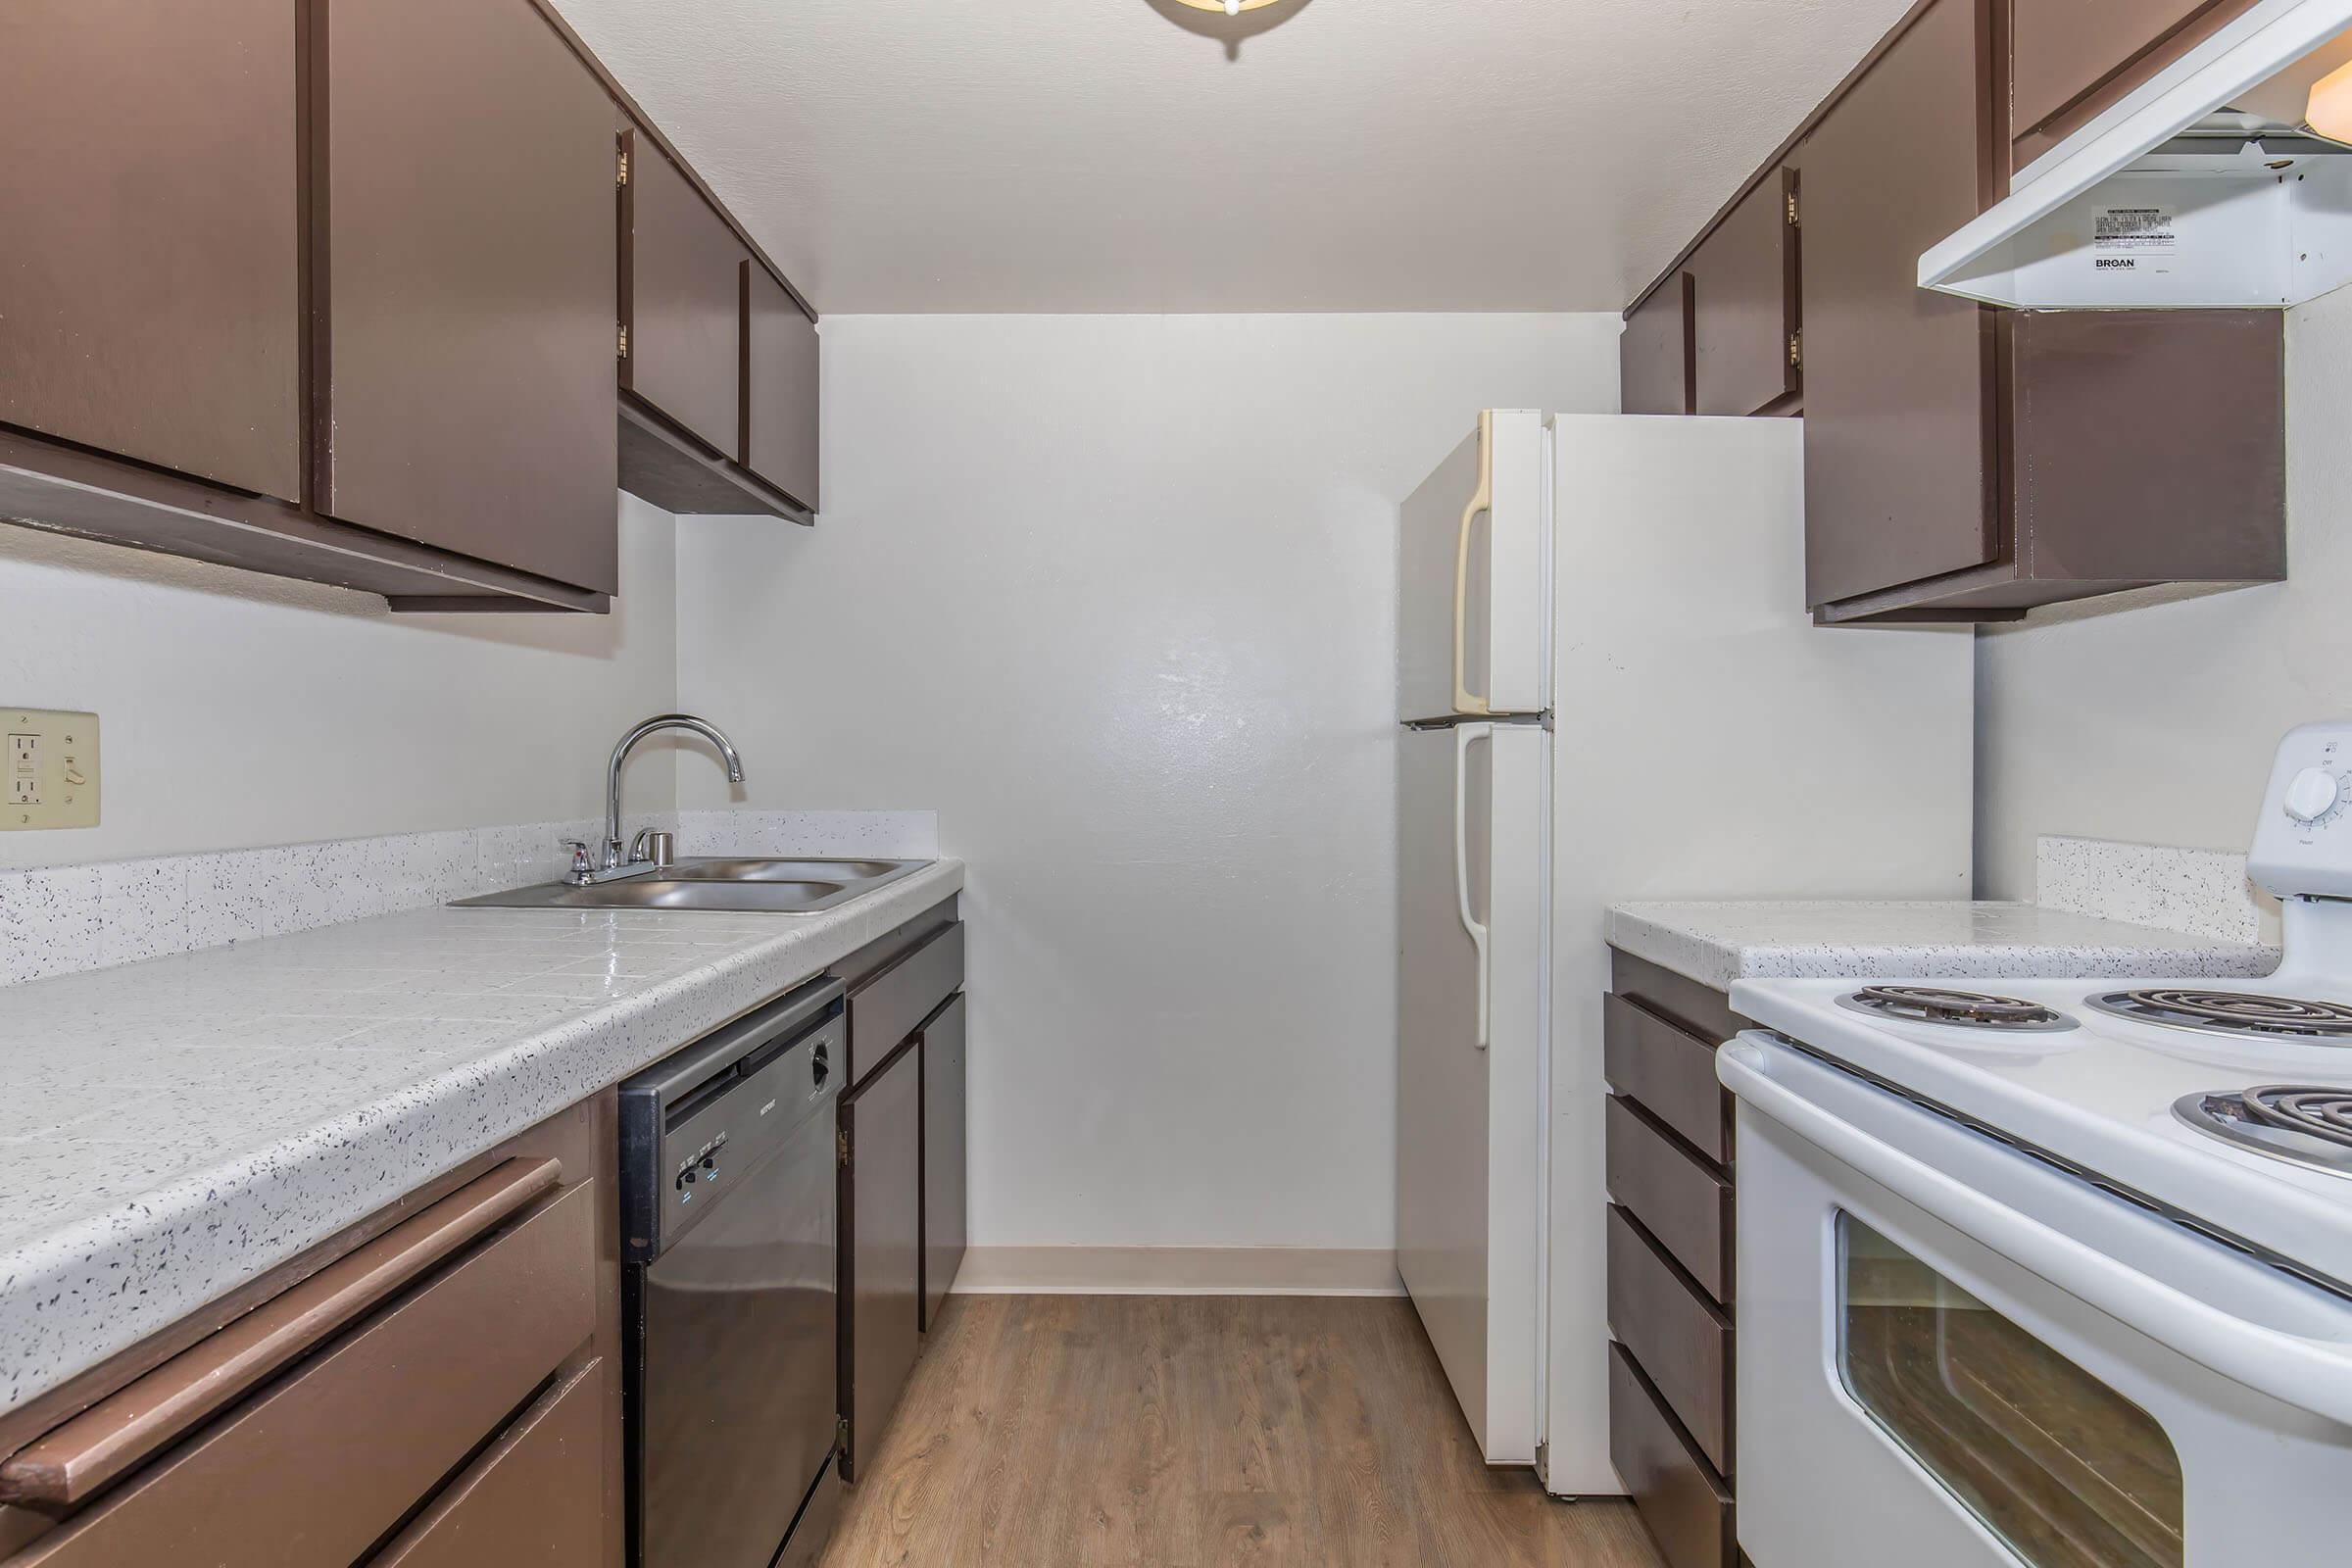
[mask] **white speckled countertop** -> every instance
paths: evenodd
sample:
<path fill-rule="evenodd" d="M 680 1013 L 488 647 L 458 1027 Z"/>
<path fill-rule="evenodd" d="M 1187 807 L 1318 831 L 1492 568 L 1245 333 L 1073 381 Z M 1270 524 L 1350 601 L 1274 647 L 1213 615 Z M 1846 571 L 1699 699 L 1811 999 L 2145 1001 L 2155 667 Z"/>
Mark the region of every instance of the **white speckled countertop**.
<path fill-rule="evenodd" d="M 2243 977 L 2269 974 L 2278 962 L 2278 949 L 2072 913 L 2026 903 L 1944 901 L 1748 901 L 1627 904 L 1610 909 L 1606 929 L 1610 945 L 1710 986 L 1725 990 L 1737 979 L 1778 977 L 1965 978 L 2029 977 Z"/>
<path fill-rule="evenodd" d="M 0 989 L 0 1411 L 107 1357 L 428 1181 L 787 989 L 962 888 L 962 862 L 948 859 L 822 914 L 430 908 Z"/>

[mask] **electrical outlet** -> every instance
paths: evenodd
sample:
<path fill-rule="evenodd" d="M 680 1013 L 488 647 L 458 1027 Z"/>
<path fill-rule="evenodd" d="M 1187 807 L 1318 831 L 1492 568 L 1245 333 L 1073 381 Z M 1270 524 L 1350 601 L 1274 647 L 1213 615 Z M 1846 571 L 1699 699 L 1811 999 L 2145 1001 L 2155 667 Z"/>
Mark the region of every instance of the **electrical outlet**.
<path fill-rule="evenodd" d="M 0 720 L 5 720 L 6 748 L 0 761 L 0 831 L 92 827 L 99 824 L 99 719 L 94 712 L 0 709 Z"/>

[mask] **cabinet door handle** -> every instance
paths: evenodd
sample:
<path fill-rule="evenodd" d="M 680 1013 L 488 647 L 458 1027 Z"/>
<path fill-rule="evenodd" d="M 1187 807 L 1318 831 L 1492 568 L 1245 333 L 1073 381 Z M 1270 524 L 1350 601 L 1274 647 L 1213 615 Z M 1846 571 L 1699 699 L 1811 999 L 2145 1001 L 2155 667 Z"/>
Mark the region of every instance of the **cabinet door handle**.
<path fill-rule="evenodd" d="M 1481 411 L 1478 423 L 1479 470 L 1477 485 L 1462 512 L 1458 528 L 1454 583 L 1452 640 L 1453 709 L 1458 713 L 1484 714 L 1492 711 L 1487 699 L 1472 694 L 1466 686 L 1467 595 L 1473 519 L 1482 513 L 1491 512 L 1493 504 L 1493 411 Z"/>
<path fill-rule="evenodd" d="M 56 1508 L 75 1505 L 188 1433 L 235 1399 L 560 1185 L 564 1171 L 559 1159 L 511 1159 L 216 1332 L 0 1462 L 0 1500 Z"/>

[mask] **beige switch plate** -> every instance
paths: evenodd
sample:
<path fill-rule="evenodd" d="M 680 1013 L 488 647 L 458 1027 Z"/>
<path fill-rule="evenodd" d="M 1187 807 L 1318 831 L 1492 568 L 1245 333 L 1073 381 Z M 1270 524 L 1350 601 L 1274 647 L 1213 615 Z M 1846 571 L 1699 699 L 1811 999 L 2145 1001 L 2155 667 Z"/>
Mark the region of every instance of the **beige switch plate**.
<path fill-rule="evenodd" d="M 5 720 L 5 752 L 0 752 L 0 831 L 96 827 L 100 821 L 99 722 L 96 713 L 0 708 L 0 718 Z"/>

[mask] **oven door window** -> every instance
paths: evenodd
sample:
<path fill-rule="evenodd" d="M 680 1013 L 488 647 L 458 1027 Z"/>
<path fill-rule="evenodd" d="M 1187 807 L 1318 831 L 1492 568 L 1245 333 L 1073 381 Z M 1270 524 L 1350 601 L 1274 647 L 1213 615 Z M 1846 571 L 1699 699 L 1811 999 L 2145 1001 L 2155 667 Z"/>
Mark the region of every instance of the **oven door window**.
<path fill-rule="evenodd" d="M 2181 1469 L 2169 1437 L 2151 1416 L 1851 1214 L 1839 1214 L 1839 1368 L 1847 1393 L 1921 1465 L 2032 1568 L 2178 1568 L 2183 1564 Z"/>

